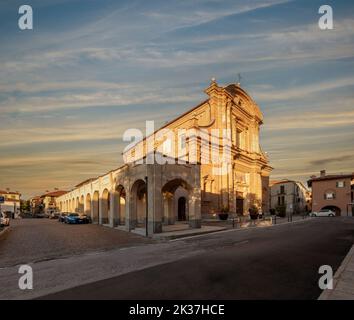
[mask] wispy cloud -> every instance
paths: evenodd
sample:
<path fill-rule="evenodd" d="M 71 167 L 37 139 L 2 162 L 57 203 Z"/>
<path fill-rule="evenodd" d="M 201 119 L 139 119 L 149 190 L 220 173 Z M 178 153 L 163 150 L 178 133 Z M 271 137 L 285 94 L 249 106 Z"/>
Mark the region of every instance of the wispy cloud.
<path fill-rule="evenodd" d="M 319 159 L 311 161 L 311 165 L 316 166 L 323 166 L 323 167 L 334 163 L 339 164 L 344 161 L 351 160 L 354 162 L 354 153 L 349 155 L 344 155 L 333 157 L 323 159 Z"/>

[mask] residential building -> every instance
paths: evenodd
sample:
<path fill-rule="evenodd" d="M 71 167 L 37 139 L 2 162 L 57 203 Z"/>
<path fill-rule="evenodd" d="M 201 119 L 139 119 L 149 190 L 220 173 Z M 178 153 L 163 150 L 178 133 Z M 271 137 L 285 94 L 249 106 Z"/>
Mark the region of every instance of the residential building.
<path fill-rule="evenodd" d="M 308 182 L 308 186 L 312 188 L 312 211 L 318 211 L 322 209 L 331 209 L 339 216 L 353 215 L 354 211 L 354 173 L 348 174 L 333 174 L 327 175 L 325 170 L 322 170 L 319 177 L 311 176 L 311 178 Z"/>
<path fill-rule="evenodd" d="M 282 207 L 284 207 L 286 214 L 296 214 L 303 213 L 307 212 L 311 210 L 311 195 L 309 191 L 302 183 L 298 181 L 288 180 L 277 180 L 270 182 L 270 207 L 276 210 Z"/>
<path fill-rule="evenodd" d="M 13 218 L 20 213 L 20 205 L 21 195 L 19 192 L 15 192 L 0 190 L 0 197 L 3 197 L 5 201 L 2 204 L 0 203 L 1 210 L 10 214 L 12 218 Z"/>
<path fill-rule="evenodd" d="M 32 214 L 44 213 L 49 215 L 50 213 L 54 212 L 59 211 L 59 207 L 57 203 L 57 198 L 68 192 L 66 191 L 58 190 L 54 190 L 56 191 L 48 192 L 40 196 L 37 196 L 30 199 Z"/>

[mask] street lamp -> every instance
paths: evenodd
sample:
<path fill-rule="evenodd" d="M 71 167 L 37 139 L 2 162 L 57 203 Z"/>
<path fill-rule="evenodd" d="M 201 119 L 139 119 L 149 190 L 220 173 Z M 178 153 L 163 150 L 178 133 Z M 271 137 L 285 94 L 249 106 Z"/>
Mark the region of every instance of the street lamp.
<path fill-rule="evenodd" d="M 146 227 L 145 234 L 146 232 L 146 237 L 148 237 L 148 178 L 149 177 L 145 176 L 145 182 L 146 190 L 145 194 L 146 200 L 145 198 L 146 208 L 146 213 L 145 222 L 146 226 L 144 227 Z"/>

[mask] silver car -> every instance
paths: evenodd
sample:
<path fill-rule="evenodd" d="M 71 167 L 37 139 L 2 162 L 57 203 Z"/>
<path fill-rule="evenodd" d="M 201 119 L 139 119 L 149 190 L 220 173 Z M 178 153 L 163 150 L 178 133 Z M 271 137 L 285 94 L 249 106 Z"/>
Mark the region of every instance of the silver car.
<path fill-rule="evenodd" d="M 310 215 L 313 217 L 335 217 L 336 215 L 337 214 L 333 211 L 329 209 L 323 209 L 317 212 L 312 212 Z"/>
<path fill-rule="evenodd" d="M 1 212 L 0 213 L 0 226 L 9 226 L 10 224 L 10 220 L 5 213 Z"/>

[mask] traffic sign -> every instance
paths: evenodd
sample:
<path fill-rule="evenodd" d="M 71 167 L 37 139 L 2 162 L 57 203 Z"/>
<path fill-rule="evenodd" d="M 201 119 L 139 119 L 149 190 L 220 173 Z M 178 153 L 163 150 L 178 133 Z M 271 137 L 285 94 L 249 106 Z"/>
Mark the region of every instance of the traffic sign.
<path fill-rule="evenodd" d="M 5 202 L 5 197 L 4 196 L 0 196 L 0 204 Z"/>

